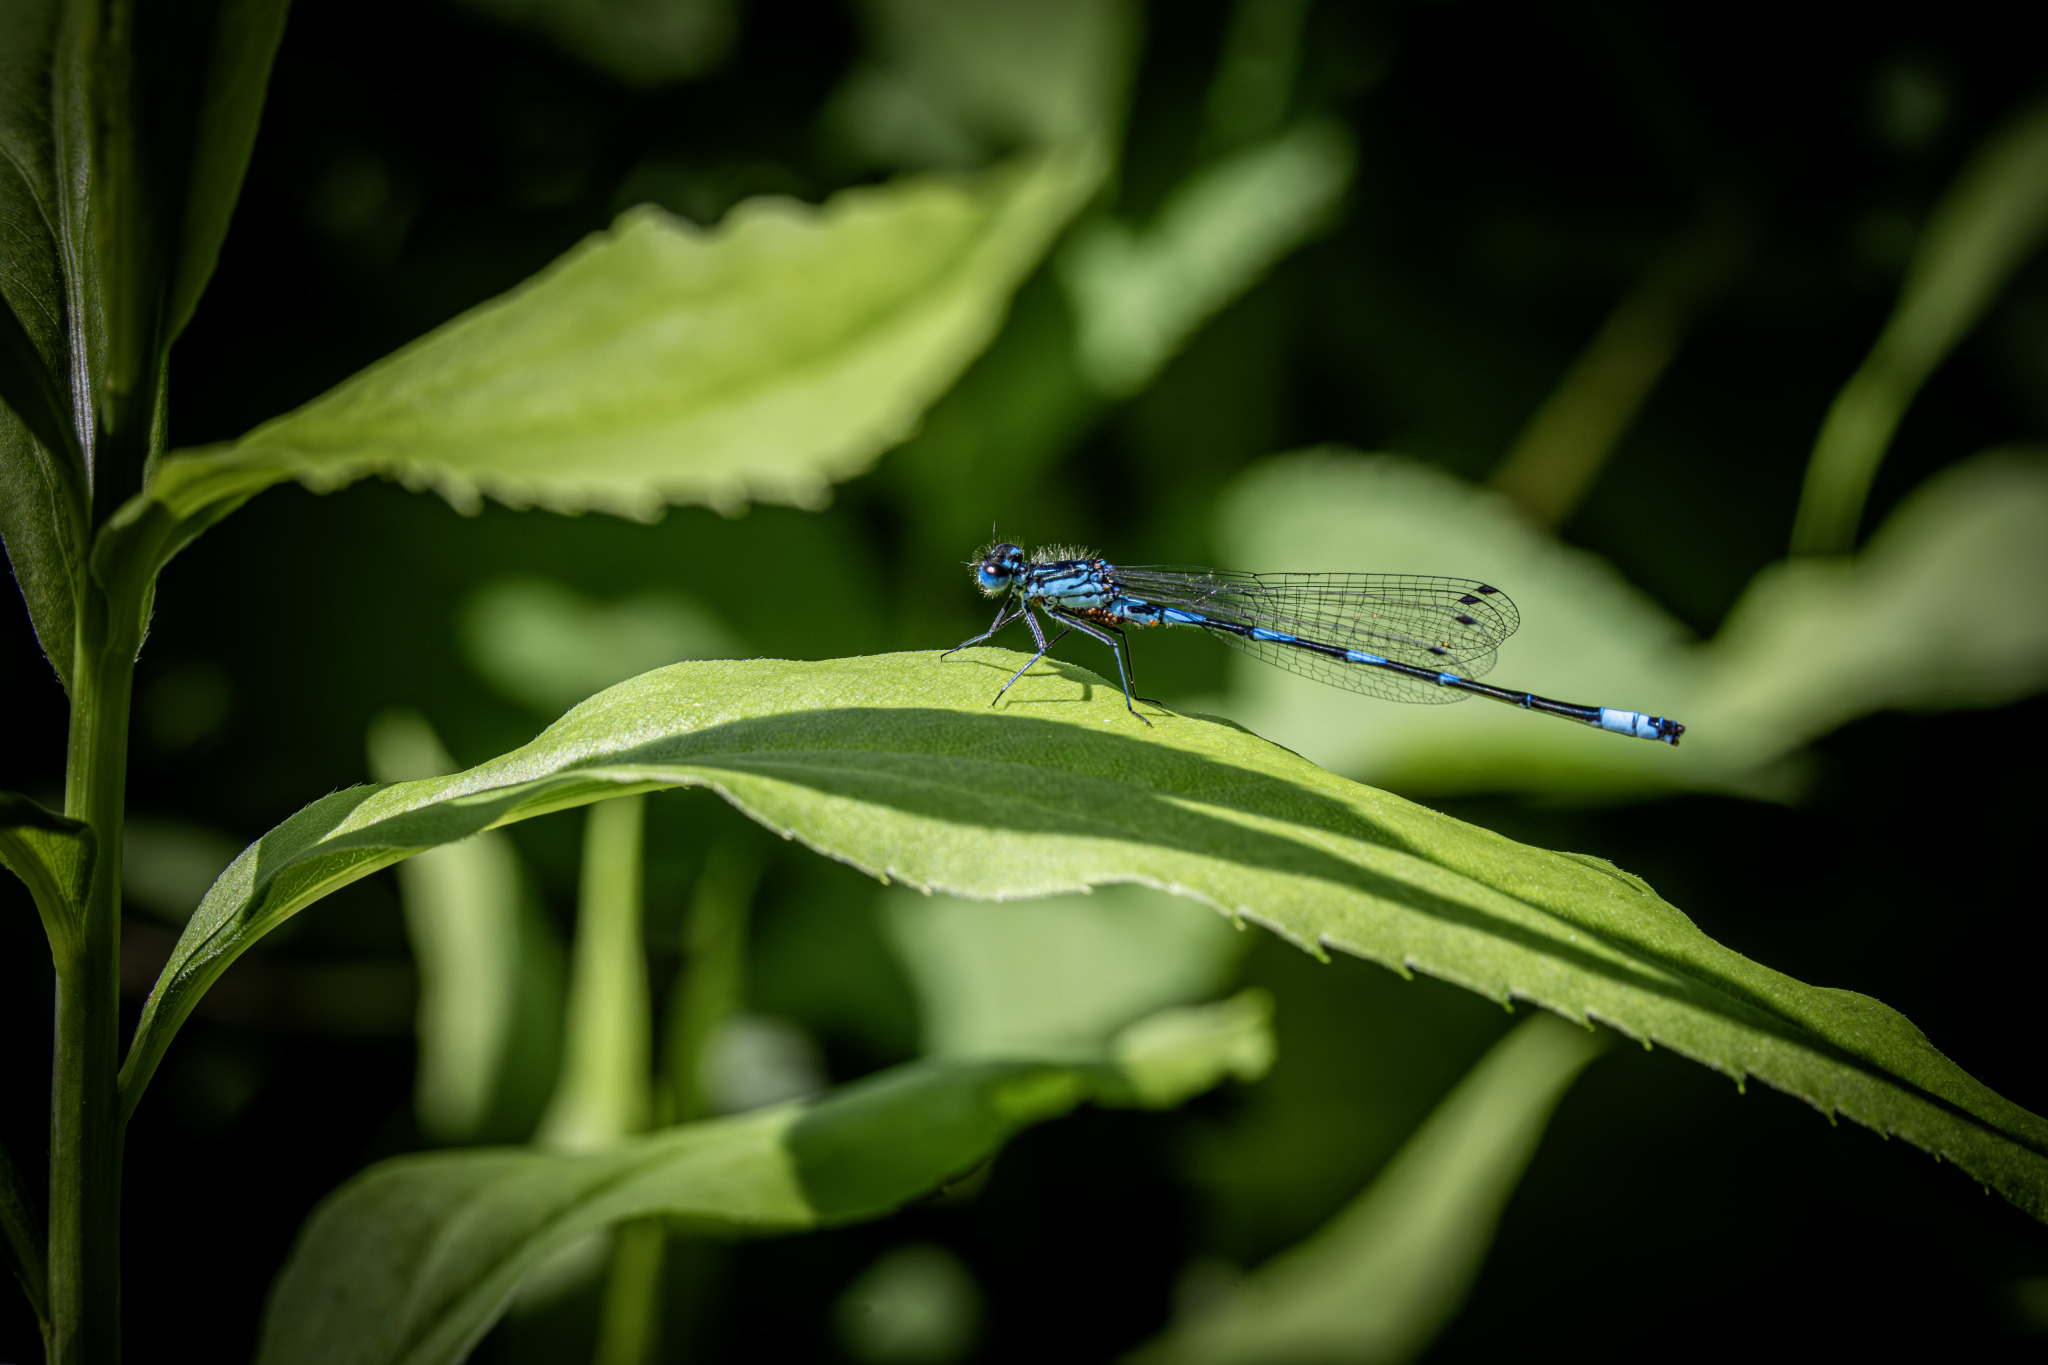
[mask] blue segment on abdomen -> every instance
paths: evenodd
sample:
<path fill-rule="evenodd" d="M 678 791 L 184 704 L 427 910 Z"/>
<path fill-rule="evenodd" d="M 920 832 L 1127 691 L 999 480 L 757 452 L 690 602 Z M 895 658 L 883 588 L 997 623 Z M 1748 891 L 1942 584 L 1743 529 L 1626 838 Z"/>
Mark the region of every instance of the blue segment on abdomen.
<path fill-rule="evenodd" d="M 1250 638 L 1260 641 L 1291 643 L 1298 643 L 1298 638 L 1292 635 L 1263 628 L 1254 627 L 1250 633 Z"/>
<path fill-rule="evenodd" d="M 1161 609 L 1160 614 L 1163 619 L 1174 624 L 1200 625 L 1207 624 L 1207 619 L 1199 614 L 1181 609 L 1168 607 Z"/>
<path fill-rule="evenodd" d="M 1602 707 L 1600 711 L 1599 728 L 1616 733 L 1649 739 L 1661 738 L 1653 718 L 1643 713 Z"/>
<path fill-rule="evenodd" d="M 1372 665 L 1386 664 L 1387 660 L 1383 657 L 1356 650 L 1347 650 L 1344 657 L 1351 662 Z"/>

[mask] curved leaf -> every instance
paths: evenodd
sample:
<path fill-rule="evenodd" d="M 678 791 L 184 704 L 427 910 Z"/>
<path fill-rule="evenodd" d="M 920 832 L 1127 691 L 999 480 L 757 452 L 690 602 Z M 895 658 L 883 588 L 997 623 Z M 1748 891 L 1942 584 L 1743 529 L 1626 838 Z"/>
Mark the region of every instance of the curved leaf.
<path fill-rule="evenodd" d="M 61 952 L 77 932 L 94 859 L 95 840 L 88 824 L 53 812 L 28 798 L 9 792 L 0 792 L 0 865 L 14 872 L 27 886 L 42 919 L 54 953 Z"/>
<path fill-rule="evenodd" d="M 1930 216 L 1885 329 L 1831 405 L 1810 458 L 1791 539 L 1794 554 L 1843 554 L 1854 547 L 1869 490 L 1900 421 L 1924 382 L 1974 326 L 2048 234 L 2048 103 L 2037 102 L 2017 113 L 1980 147 Z"/>
<path fill-rule="evenodd" d="M 995 333 L 1013 290 L 1099 177 L 1096 159 L 1077 152 L 1045 154 L 978 177 L 925 177 L 844 192 L 819 209 L 780 199 L 749 200 L 708 233 L 649 205 L 630 210 L 519 288 L 452 321 L 300 408 L 225 446 L 175 453 L 161 462 L 150 489 L 114 518 L 121 535 L 164 540 L 158 561 L 176 548 L 174 535 L 153 525 L 218 516 L 261 489 L 293 477 L 322 492 L 374 474 L 435 489 L 464 507 L 487 495 L 513 505 L 651 518 L 672 502 L 734 508 L 751 499 L 809 505 L 911 431 L 922 412 Z"/>
<path fill-rule="evenodd" d="M 1533 1155 L 1555 1107 L 1586 1065 L 1605 1049 L 1606 1037 L 1537 1015 L 1496 1044 L 1418 1128 L 1365 1191 L 1310 1238 L 1261 1267 L 1237 1291 L 1180 1323 L 1129 1359 L 1132 1365 L 1233 1365 L 1237 1362 L 1311 1361 L 1385 1365 L 1414 1358 L 1455 1314 L 1481 1265 L 1504 1207 Z"/>
<path fill-rule="evenodd" d="M 1797 749 L 1835 727 L 1877 709 L 2000 705 L 2048 686 L 2048 462 L 2035 455 L 1996 453 L 1947 468 L 1903 501 L 1855 557 L 1778 563 L 1759 573 L 1711 643 L 1692 646 L 1678 621 L 1602 560 L 1529 525 L 1498 495 L 1439 470 L 1389 457 L 1322 451 L 1276 459 L 1247 474 L 1229 493 L 1221 534 L 1231 568 L 1436 573 L 1481 577 L 1514 597 L 1524 622 L 1489 680 L 1555 697 L 1666 714 L 1690 727 L 1678 750 L 1607 742 L 1611 736 L 1484 703 L 1433 707 L 1382 706 L 1246 659 L 1232 677 L 1232 713 L 1319 763 L 1409 792 L 1517 790 L 1614 793 L 1688 787 L 1783 799 L 1801 780 Z"/>
<path fill-rule="evenodd" d="M 1347 780 L 1228 724 L 1163 712 L 1151 728 L 1126 713 L 1119 689 L 1071 665 L 1037 667 L 993 713 L 988 698 L 1021 656 L 984 648 L 942 662 L 934 651 L 839 660 L 682 663 L 641 676 L 582 703 L 526 747 L 452 777 L 340 792 L 313 804 L 243 853 L 198 908 L 150 996 L 122 1080 L 129 1107 L 206 984 L 262 933 L 330 890 L 418 851 L 491 826 L 627 792 L 674 786 L 708 786 L 767 827 L 883 878 L 977 899 L 1028 898 L 1129 881 L 1177 892 L 1268 927 L 1312 952 L 1334 947 L 1402 971 L 1421 970 L 1500 1000 L 1520 998 L 1668 1046 L 1739 1080 L 1751 1076 L 1951 1160 L 2038 1217 L 2048 1215 L 2048 1124 L 1968 1077 L 1898 1013 L 1863 995 L 1800 984 L 1718 945 L 1640 880 L 1598 860 L 1531 848 Z"/>
<path fill-rule="evenodd" d="M 716 1235 L 783 1233 L 877 1217 L 981 1165 L 1016 1129 L 1063 1114 L 1087 1099 L 1129 1104 L 1161 1089 L 1161 1073 L 1196 1075 L 1203 1090 L 1237 1069 L 1235 1034 L 1192 1037 L 1133 1063 L 927 1062 L 886 1072 L 822 1098 L 675 1128 L 592 1154 L 523 1150 L 473 1150 L 388 1160 L 346 1184 L 314 1212 L 274 1288 L 258 1360 L 296 1365 L 439 1365 L 460 1359 L 495 1319 L 526 1273 L 581 1237 L 629 1219 L 663 1215 Z"/>

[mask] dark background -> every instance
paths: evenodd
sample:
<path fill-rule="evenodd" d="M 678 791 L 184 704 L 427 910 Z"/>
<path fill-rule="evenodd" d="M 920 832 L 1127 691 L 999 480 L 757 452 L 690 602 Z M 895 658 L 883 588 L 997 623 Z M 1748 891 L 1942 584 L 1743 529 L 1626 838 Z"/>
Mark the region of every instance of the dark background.
<path fill-rule="evenodd" d="M 1358 138 L 1361 168 L 1343 221 L 1222 314 L 1143 396 L 1096 412 L 1032 486 L 953 525 L 906 462 L 888 456 L 822 512 L 676 510 L 656 526 L 490 509 L 472 519 L 383 483 L 322 498 L 285 486 L 213 530 L 168 569 L 139 679 L 132 809 L 211 825 L 246 843 L 317 795 L 365 779 L 364 726 L 387 705 L 420 707 L 465 764 L 525 741 L 541 722 L 485 689 L 459 653 L 452 623 L 475 585 L 510 571 L 545 573 L 602 599 L 673 583 L 715 607 L 756 653 L 804 658 L 946 644 L 981 626 L 960 562 L 991 515 L 1024 540 L 1084 540 L 1132 560 L 1203 561 L 1217 493 L 1255 458 L 1324 440 L 1399 451 L 1483 477 L 1650 256 L 1716 186 L 1737 184 L 1762 210 L 1764 236 L 1564 528 L 1708 635 L 1754 572 L 1782 554 L 1812 434 L 1887 314 L 1915 225 L 1982 133 L 2039 87 L 2043 49 L 2012 6 L 1720 7 L 1465 3 L 1315 8 L 1297 103 L 1344 117 Z M 860 16 L 842 5 L 750 0 L 735 54 L 711 76 L 659 94 L 628 93 L 546 46 L 447 3 L 299 0 L 276 67 L 268 116 L 218 277 L 172 362 L 174 444 L 231 438 L 533 272 L 619 210 L 636 167 L 673 166 L 671 206 L 705 220 L 752 192 L 820 198 L 857 177 L 819 134 L 819 110 L 862 48 Z M 1618 1047 L 1564 1100 L 1469 1304 L 1432 1356 L 1717 1354 L 1781 1344 L 1887 1356 L 1914 1342 L 1977 1360 L 2039 1353 L 2011 1286 L 2048 1273 L 2048 1233 L 1949 1167 L 1664 1053 Z M 1244 969 L 1280 997 L 1281 1063 L 1271 1078 L 1163 1115 L 1087 1113 L 1018 1139 L 978 1194 L 833 1234 L 704 1254 L 705 1301 L 675 1333 L 711 1359 L 836 1358 L 829 1305 L 881 1248 L 929 1237 L 958 1250 L 987 1296 L 980 1359 L 1109 1359 L 1159 1329 L 1191 1259 L 1255 1264 L 1326 1218 L 1511 1020 L 1486 1000 L 1347 960 L 1324 966 L 1269 940 Z M 1865 991 L 1900 1009 L 1971 1073 L 2034 1112 L 2048 1112 L 2039 1005 L 2044 950 L 2037 785 L 2048 751 L 2048 702 L 1987 712 L 1868 718 L 1822 741 L 1819 791 L 1796 809 L 1701 796 L 1606 809 L 1467 799 L 1449 810 L 1522 840 L 1616 859 L 1738 951 L 1803 980 Z M 313 985 L 404 981 L 405 932 L 386 873 L 326 902 L 235 967 L 236 1004 L 188 1024 L 129 1135 L 126 1246 L 129 1351 L 138 1359 L 246 1357 L 267 1286 L 311 1204 L 365 1163 L 425 1144 L 412 1122 L 409 1007 L 358 996 L 354 1013 L 299 1005 Z M 1878 479 L 1866 527 L 1932 472 L 1993 445 L 2037 440 L 2048 420 L 2048 271 L 2038 261 L 1919 397 Z M 825 908 L 857 920 L 874 897 L 858 876 L 777 846 L 762 895 L 757 1003 L 810 1022 L 840 1080 L 909 1054 L 908 1005 L 876 953 L 855 1027 L 803 991 L 802 951 L 776 952 Z M 1153 7 L 1131 113 L 1118 211 L 1140 219 L 1192 165 L 1226 8 L 1185 2 Z M 1 1138 L 31 1168 L 44 1149 L 51 974 L 28 898 L 9 881 L 0 913 Z M 20 613 L 0 634 L 0 703 L 14 720 L 1 782 L 47 796 L 61 783 L 64 700 Z M 749 838 L 744 822 L 703 794 L 660 797 L 651 811 L 650 906 L 680 908 L 713 838 Z M 558 816 L 513 830 L 562 926 L 572 907 L 579 826 Z M 1904 79 L 1939 93 L 1943 114 L 1915 137 L 1888 122 L 1886 93 Z M 0 1362 L 37 1357 L 32 1320 L 0 1294 Z M 1221 688 L 1222 650 L 1174 653 L 1186 691 Z M 1015 328 L 1065 307 L 1043 275 L 1019 296 Z M 492 1359 L 552 1358 L 498 1334 Z M 651 927 L 657 964 L 675 949 L 674 923 Z M 137 926 L 138 958 L 168 932 Z"/>

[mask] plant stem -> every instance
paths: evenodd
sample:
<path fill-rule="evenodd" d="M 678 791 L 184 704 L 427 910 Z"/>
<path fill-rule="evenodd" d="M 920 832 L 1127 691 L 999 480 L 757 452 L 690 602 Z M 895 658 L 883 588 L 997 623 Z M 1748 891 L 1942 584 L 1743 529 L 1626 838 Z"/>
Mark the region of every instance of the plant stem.
<path fill-rule="evenodd" d="M 50 1139 L 49 1327 L 48 1356 L 53 1365 L 112 1365 L 120 1355 L 120 1257 L 121 1127 L 118 1116 L 118 1048 L 119 894 L 127 743 L 138 613 L 114 604 L 94 586 L 81 593 L 67 765 L 66 813 L 92 826 L 98 847 L 77 936 L 57 952 L 55 1030 Z"/>

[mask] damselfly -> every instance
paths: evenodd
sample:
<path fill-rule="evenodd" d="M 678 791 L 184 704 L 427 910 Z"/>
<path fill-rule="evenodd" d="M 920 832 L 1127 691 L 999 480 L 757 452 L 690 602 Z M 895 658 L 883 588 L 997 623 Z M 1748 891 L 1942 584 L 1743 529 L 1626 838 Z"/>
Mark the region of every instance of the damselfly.
<path fill-rule="evenodd" d="M 1685 727 L 1677 722 L 1633 711 L 1569 703 L 1475 681 L 1493 666 L 1498 648 L 1520 625 L 1516 607 L 1501 590 L 1475 580 L 1400 574 L 1258 574 L 1179 566 L 1118 567 L 1083 552 L 1056 547 L 1028 556 L 1015 544 L 995 544 L 970 564 L 979 588 L 1002 603 L 991 627 L 940 657 L 986 640 L 1021 617 L 1031 629 L 1038 653 L 997 692 L 991 706 L 1058 641 L 1077 630 L 1111 647 L 1130 712 L 1149 725 L 1134 707 L 1127 629 L 1161 626 L 1197 627 L 1266 662 L 1342 688 L 1394 701 L 1437 704 L 1481 696 L 1626 735 L 1677 745 Z M 1035 612 L 1065 628 L 1049 641 Z"/>

